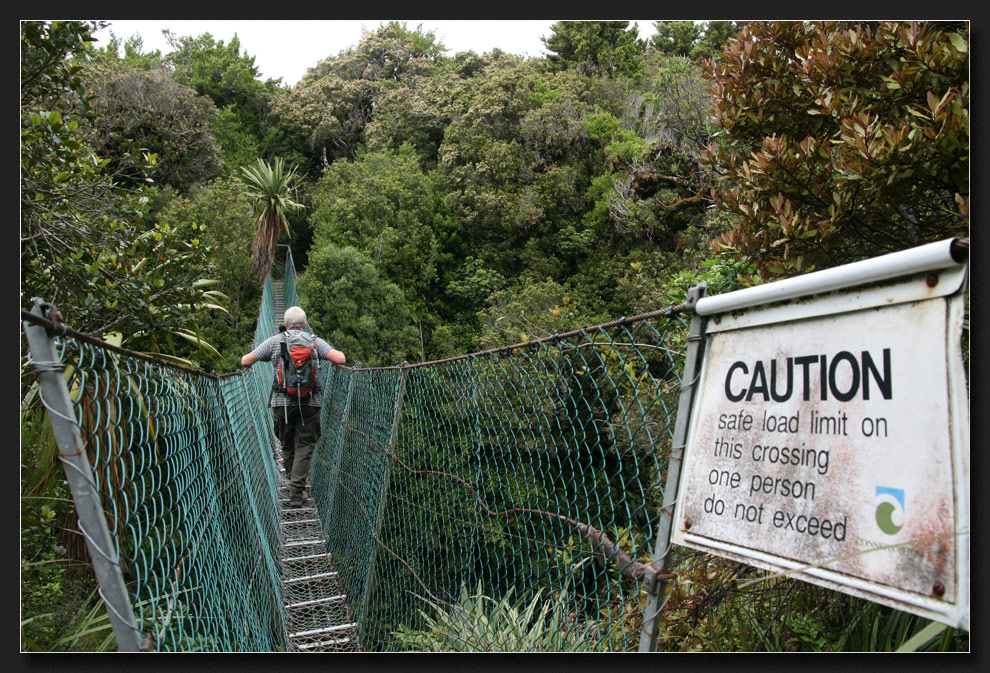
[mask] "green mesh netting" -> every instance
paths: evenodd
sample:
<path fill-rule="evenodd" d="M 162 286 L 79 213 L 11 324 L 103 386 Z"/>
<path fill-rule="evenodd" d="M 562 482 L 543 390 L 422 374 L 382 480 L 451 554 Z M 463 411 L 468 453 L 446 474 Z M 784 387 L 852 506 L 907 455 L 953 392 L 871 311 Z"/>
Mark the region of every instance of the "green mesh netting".
<path fill-rule="evenodd" d="M 636 650 L 647 596 L 636 570 L 651 559 L 677 402 L 686 324 L 657 312 L 513 347 L 426 364 L 372 369 L 324 368 L 323 434 L 312 459 L 311 484 L 317 525 L 355 628 L 348 642 L 365 651 L 420 649 Z M 273 375 L 271 363 L 258 363 L 249 371 L 219 377 L 137 357 L 70 334 L 56 339 L 71 397 L 139 626 L 160 651 L 278 651 L 302 649 L 285 607 L 292 602 L 284 571 L 286 535 L 278 465 L 267 401 Z M 276 333 L 273 282 L 266 280 L 255 343 Z M 284 280 L 285 307 L 297 303 L 290 257 Z M 522 628 L 510 629 L 501 605 L 534 611 L 517 619 Z M 333 617 L 321 601 L 305 601 L 314 617 Z"/>

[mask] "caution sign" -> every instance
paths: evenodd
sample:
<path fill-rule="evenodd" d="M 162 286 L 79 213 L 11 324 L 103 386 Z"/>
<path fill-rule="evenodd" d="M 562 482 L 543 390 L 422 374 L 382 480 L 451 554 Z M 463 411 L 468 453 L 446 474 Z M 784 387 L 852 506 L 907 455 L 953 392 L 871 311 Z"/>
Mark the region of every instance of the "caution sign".
<path fill-rule="evenodd" d="M 797 577 L 968 629 L 968 401 L 958 348 L 962 315 L 959 298 L 933 297 L 929 281 L 916 277 L 905 287 L 828 295 L 819 303 L 809 300 L 709 318 L 704 358 L 692 413 L 672 535 L 673 542 L 778 571 L 796 572 Z"/>

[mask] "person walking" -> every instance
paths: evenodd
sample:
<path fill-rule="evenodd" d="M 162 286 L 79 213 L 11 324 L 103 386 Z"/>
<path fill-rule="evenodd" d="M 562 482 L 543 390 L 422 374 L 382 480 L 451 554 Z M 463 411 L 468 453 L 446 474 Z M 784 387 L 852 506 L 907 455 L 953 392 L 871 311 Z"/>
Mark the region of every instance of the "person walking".
<path fill-rule="evenodd" d="M 311 455 L 321 435 L 320 413 L 322 404 L 319 385 L 322 377 L 318 373 L 319 362 L 325 359 L 336 365 L 346 364 L 346 357 L 342 352 L 333 348 L 324 340 L 305 331 L 307 324 L 305 312 L 299 305 L 287 308 L 284 314 L 284 331 L 267 339 L 241 358 L 241 365 L 249 368 L 258 361 L 271 361 L 277 371 L 269 402 L 273 410 L 275 435 L 281 443 L 285 472 L 289 482 L 290 507 L 300 507 L 310 497 L 306 492 Z"/>

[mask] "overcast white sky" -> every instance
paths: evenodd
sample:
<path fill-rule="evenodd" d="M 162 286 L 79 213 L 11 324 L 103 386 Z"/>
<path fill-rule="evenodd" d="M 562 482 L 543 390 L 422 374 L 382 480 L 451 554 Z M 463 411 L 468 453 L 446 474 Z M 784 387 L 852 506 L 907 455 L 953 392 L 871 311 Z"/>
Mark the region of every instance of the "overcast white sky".
<path fill-rule="evenodd" d="M 179 36 L 198 36 L 207 32 L 227 45 L 236 33 L 240 41 L 241 52 L 253 56 L 263 79 L 281 77 L 284 84 L 292 85 L 321 60 L 359 44 L 363 31 L 374 32 L 385 20 L 121 20 L 105 19 L 111 24 L 96 35 L 101 44 L 108 40 L 110 31 L 123 40 L 137 34 L 143 39 L 143 52 L 159 50 L 164 54 L 171 51 L 162 34 L 162 29 L 167 28 Z M 555 21 L 535 20 L 403 20 L 410 30 L 422 24 L 424 31 L 433 31 L 439 42 L 448 48 L 448 55 L 470 50 L 482 54 L 496 48 L 508 53 L 537 57 L 547 54 L 540 38 L 551 34 L 550 27 Z M 654 31 L 649 19 L 638 22 L 640 37 L 651 36 Z"/>

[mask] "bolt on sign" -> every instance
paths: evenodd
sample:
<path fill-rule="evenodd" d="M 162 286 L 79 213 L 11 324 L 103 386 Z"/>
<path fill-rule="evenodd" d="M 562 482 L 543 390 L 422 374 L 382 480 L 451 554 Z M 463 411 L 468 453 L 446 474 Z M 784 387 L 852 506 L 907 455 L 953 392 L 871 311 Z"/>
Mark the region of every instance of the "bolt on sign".
<path fill-rule="evenodd" d="M 960 263 L 960 243 L 954 240 L 698 301 L 697 313 L 707 316 L 705 348 L 691 415 L 671 541 L 791 576 L 962 628 L 969 629 L 969 405 L 961 352 L 966 266 Z"/>

